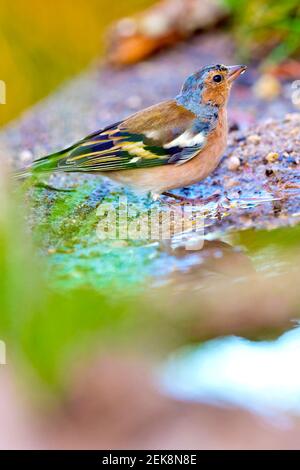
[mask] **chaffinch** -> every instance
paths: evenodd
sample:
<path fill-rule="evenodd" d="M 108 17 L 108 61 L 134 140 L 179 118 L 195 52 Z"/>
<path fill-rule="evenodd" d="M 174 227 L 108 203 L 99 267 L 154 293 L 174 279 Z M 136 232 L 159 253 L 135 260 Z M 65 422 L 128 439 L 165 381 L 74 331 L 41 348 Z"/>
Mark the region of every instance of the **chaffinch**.
<path fill-rule="evenodd" d="M 66 149 L 39 159 L 33 162 L 29 170 L 32 174 L 61 171 L 70 172 L 99 173 L 144 192 L 151 192 L 157 195 L 173 189 L 193 184 L 207 177 L 217 166 L 226 147 L 228 130 L 226 106 L 233 81 L 247 69 L 244 65 L 227 66 L 221 65 L 210 65 L 203 68 L 186 79 L 178 96 L 171 100 L 165 101 L 140 111 L 124 120 L 97 131 Z"/>

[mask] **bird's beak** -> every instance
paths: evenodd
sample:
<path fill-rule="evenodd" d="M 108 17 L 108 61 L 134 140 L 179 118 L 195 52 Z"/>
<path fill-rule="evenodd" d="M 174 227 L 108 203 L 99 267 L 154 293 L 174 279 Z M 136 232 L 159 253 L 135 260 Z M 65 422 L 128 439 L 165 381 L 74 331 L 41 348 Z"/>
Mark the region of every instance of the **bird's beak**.
<path fill-rule="evenodd" d="M 247 68 L 247 66 L 243 65 L 236 65 L 232 66 L 228 66 L 228 73 L 229 71 L 228 78 L 229 82 L 232 82 L 242 74 L 244 73 Z"/>

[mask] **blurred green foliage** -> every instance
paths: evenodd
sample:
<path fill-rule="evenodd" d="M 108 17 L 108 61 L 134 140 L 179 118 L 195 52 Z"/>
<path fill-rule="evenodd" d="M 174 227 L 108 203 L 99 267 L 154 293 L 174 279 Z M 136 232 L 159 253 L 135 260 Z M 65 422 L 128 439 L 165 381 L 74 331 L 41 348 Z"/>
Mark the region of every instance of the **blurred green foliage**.
<path fill-rule="evenodd" d="M 48 207 L 44 198 L 41 212 L 36 212 L 34 216 L 37 226 L 34 231 L 37 243 L 33 242 L 31 234 L 25 229 L 24 218 L 28 212 L 28 196 L 22 187 L 13 192 L 4 192 L 0 184 L 0 339 L 6 342 L 9 363 L 15 366 L 28 383 L 34 384 L 37 394 L 43 390 L 58 396 L 66 389 L 78 362 L 96 350 L 125 348 L 135 352 L 146 350 L 157 353 L 173 344 L 179 344 L 180 339 L 185 337 L 184 328 L 171 325 L 168 319 L 145 305 L 140 290 L 136 288 L 141 276 L 141 266 L 138 259 L 134 257 L 131 261 L 128 249 L 123 251 L 121 262 L 117 250 L 110 256 L 110 265 L 113 275 L 109 277 L 106 272 L 91 272 L 95 277 L 94 285 L 86 275 L 86 281 L 61 284 L 57 285 L 55 271 L 50 268 L 50 256 L 46 256 L 45 246 L 59 246 L 63 250 L 67 245 L 74 248 L 80 241 L 84 243 L 88 236 L 94 244 L 95 225 L 89 222 L 96 209 L 87 212 L 84 207 L 72 230 L 68 230 L 69 217 L 75 217 L 79 202 L 85 200 L 86 188 L 70 196 L 57 195 L 57 201 L 50 201 L 54 212 L 47 218 Z M 103 253 L 95 252 L 90 259 L 83 258 L 87 270 L 81 272 L 82 276 L 93 268 L 91 261 L 95 261 L 99 266 L 103 266 Z M 69 260 L 66 261 L 71 279 L 76 267 L 74 251 L 68 253 Z M 128 274 L 130 270 L 134 271 L 136 283 L 128 282 Z M 122 289 L 116 289 L 116 282 L 121 273 Z M 98 241 L 98 246 L 104 248 Z"/>
<path fill-rule="evenodd" d="M 239 49 L 238 53 L 242 57 L 248 60 L 253 58 L 253 53 L 261 58 L 276 62 L 300 52 L 300 4 L 298 0 L 224 0 L 226 4 L 230 7 L 232 14 L 232 25 L 238 41 Z"/>

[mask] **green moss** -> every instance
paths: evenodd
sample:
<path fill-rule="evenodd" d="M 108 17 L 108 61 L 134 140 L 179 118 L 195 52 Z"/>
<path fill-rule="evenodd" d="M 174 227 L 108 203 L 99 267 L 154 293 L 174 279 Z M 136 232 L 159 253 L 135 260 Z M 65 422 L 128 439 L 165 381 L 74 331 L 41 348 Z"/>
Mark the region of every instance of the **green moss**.
<path fill-rule="evenodd" d="M 115 239 L 99 240 L 97 233 L 97 226 L 101 217 L 97 214 L 99 204 L 118 204 L 119 197 L 122 193 L 115 192 L 107 194 L 106 188 L 97 181 L 91 181 L 81 185 L 72 192 L 59 192 L 36 188 L 30 190 L 30 196 L 32 207 L 30 218 L 34 237 L 40 248 L 49 259 L 51 281 L 56 285 L 69 288 L 82 285 L 102 288 L 111 284 L 123 289 L 125 285 L 137 287 L 138 285 L 142 286 L 146 279 L 151 273 L 151 266 L 156 255 L 156 249 L 146 240 L 123 240 Z M 136 201 L 136 196 L 127 191 L 128 201 Z M 148 209 L 147 201 L 141 207 L 146 214 Z M 134 219 L 133 215 L 129 220 Z"/>

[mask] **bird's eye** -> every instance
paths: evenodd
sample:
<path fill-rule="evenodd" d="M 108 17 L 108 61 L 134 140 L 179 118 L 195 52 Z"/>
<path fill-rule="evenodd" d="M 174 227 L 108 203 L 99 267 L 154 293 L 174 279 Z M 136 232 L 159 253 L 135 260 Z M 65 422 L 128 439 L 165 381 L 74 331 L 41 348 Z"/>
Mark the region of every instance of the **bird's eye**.
<path fill-rule="evenodd" d="M 223 77 L 221 76 L 223 75 L 216 74 L 218 75 L 214 75 L 213 80 L 213 81 L 217 83 L 221 82 Z"/>

